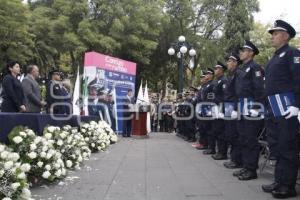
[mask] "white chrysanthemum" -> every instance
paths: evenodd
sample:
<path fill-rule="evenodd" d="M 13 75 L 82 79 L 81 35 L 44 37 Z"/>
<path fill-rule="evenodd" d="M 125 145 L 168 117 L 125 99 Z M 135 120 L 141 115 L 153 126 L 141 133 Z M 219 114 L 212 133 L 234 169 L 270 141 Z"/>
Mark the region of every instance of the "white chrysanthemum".
<path fill-rule="evenodd" d="M 16 136 L 13 138 L 13 142 L 16 144 L 18 144 L 22 142 L 23 141 L 22 137 L 18 136 Z"/>
<path fill-rule="evenodd" d="M 14 183 L 12 183 L 11 186 L 11 188 L 15 191 L 22 185 L 18 182 Z"/>
<path fill-rule="evenodd" d="M 5 171 L 4 170 L 0 170 L 0 178 L 4 175 Z"/>
<path fill-rule="evenodd" d="M 85 141 L 88 142 L 89 140 L 88 136 L 87 138 L 86 136 Z"/>
<path fill-rule="evenodd" d="M 31 197 L 31 193 L 29 189 L 25 188 L 22 189 L 22 195 L 21 193 L 22 198 L 23 198 L 27 199 Z"/>
<path fill-rule="evenodd" d="M 51 175 L 52 174 L 48 171 L 45 171 L 42 175 L 42 176 L 44 179 L 48 179 Z"/>
<path fill-rule="evenodd" d="M 47 153 L 46 158 L 47 159 L 49 160 L 53 155 L 52 153 Z"/>
<path fill-rule="evenodd" d="M 30 164 L 26 163 L 24 164 L 22 164 L 21 167 L 20 167 L 23 172 L 29 172 L 31 168 Z"/>
<path fill-rule="evenodd" d="M 62 168 L 61 173 L 64 177 L 66 174 L 66 169 L 64 168 Z"/>
<path fill-rule="evenodd" d="M 60 169 L 56 171 L 55 174 L 56 177 L 60 177 L 62 173 Z"/>
<path fill-rule="evenodd" d="M 12 168 L 14 164 L 13 161 L 8 161 L 4 163 L 4 167 L 7 171 L 8 170 Z"/>
<path fill-rule="evenodd" d="M 35 134 L 32 130 L 28 130 L 27 133 L 29 136 L 34 136 Z"/>
<path fill-rule="evenodd" d="M 66 162 L 66 166 L 69 168 L 71 168 L 73 164 L 72 161 L 68 160 Z"/>
<path fill-rule="evenodd" d="M 15 162 L 19 160 L 20 157 L 18 153 L 8 153 L 7 159 L 11 160 Z"/>
<path fill-rule="evenodd" d="M 95 146 L 95 143 L 91 143 L 91 145 L 94 149 Z"/>
<path fill-rule="evenodd" d="M 45 166 L 45 168 L 48 172 L 49 171 L 51 170 L 51 166 L 49 164 Z"/>
<path fill-rule="evenodd" d="M 44 152 L 48 151 L 48 146 L 46 145 L 47 146 L 43 146 L 42 151 L 44 151 Z"/>
<path fill-rule="evenodd" d="M 30 150 L 33 151 L 37 149 L 37 147 L 35 143 L 31 143 L 33 144 L 30 144 Z"/>
<path fill-rule="evenodd" d="M 40 156 L 42 157 L 40 158 L 44 158 L 48 155 L 44 152 L 45 151 L 41 152 Z"/>
<path fill-rule="evenodd" d="M 5 146 L 0 144 L 0 153 L 1 153 L 5 150 Z"/>
<path fill-rule="evenodd" d="M 41 137 L 37 137 L 34 139 L 34 143 L 37 144 L 41 142 L 42 138 Z"/>
<path fill-rule="evenodd" d="M 47 133 L 44 135 L 46 139 L 50 140 L 52 138 L 52 134 L 51 133 Z"/>
<path fill-rule="evenodd" d="M 77 133 L 77 130 L 76 129 L 72 129 L 71 133 L 73 134 Z"/>
<path fill-rule="evenodd" d="M 19 179 L 25 179 L 26 178 L 26 174 L 24 172 L 20 173 L 17 177 Z"/>
<path fill-rule="evenodd" d="M 1 200 L 13 200 L 11 198 L 7 197 L 6 197 Z"/>
<path fill-rule="evenodd" d="M 82 162 L 83 160 L 82 156 L 79 156 L 77 160 L 79 161 L 77 162 Z"/>
<path fill-rule="evenodd" d="M 31 153 L 27 154 L 30 159 L 35 159 L 37 157 L 37 153 L 33 152 L 29 152 Z"/>
<path fill-rule="evenodd" d="M 21 131 L 20 133 L 19 131 L 19 135 L 25 138 L 27 135 L 25 132 Z"/>
<path fill-rule="evenodd" d="M 58 146 L 62 146 L 63 145 L 63 141 L 62 140 L 58 140 L 57 143 Z"/>
<path fill-rule="evenodd" d="M 44 163 L 40 161 L 37 163 L 37 166 L 41 168 L 41 166 L 42 168 Z"/>
<path fill-rule="evenodd" d="M 1 156 L 2 159 L 7 159 L 7 158 L 9 154 L 9 152 L 7 151 L 3 151 L 0 156 Z"/>
<path fill-rule="evenodd" d="M 53 133 L 56 129 L 57 128 L 53 126 L 49 126 L 47 129 L 48 132 Z"/>

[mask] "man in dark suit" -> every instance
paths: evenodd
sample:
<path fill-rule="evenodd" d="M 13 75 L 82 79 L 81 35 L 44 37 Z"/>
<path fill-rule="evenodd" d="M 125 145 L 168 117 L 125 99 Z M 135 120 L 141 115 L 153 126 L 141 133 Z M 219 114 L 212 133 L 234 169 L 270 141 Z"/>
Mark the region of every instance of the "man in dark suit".
<path fill-rule="evenodd" d="M 46 105 L 46 102 L 42 101 L 40 89 L 39 85 L 36 80 L 38 78 L 39 74 L 39 68 L 35 65 L 29 65 L 27 68 L 27 74 L 25 78 L 23 79 L 22 84 L 23 89 L 24 93 L 27 112 L 38 113 L 40 112 L 42 107 Z"/>

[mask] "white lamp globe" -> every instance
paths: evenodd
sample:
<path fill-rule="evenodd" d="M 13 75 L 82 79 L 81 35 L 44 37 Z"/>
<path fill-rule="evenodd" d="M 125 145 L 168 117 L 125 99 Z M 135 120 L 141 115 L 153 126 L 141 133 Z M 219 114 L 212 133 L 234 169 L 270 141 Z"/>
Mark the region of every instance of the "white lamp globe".
<path fill-rule="evenodd" d="M 196 54 L 196 50 L 194 49 L 190 49 L 189 54 L 191 57 L 195 56 Z"/>
<path fill-rule="evenodd" d="M 187 49 L 188 50 L 186 46 L 183 46 L 180 48 L 180 52 L 183 54 L 187 53 Z"/>
<path fill-rule="evenodd" d="M 178 39 L 179 41 L 180 42 L 185 42 L 185 37 L 181 35 L 181 37 L 180 35 Z"/>
<path fill-rule="evenodd" d="M 172 56 L 173 55 L 175 54 L 175 49 L 171 47 L 171 48 L 168 49 L 168 54 Z"/>

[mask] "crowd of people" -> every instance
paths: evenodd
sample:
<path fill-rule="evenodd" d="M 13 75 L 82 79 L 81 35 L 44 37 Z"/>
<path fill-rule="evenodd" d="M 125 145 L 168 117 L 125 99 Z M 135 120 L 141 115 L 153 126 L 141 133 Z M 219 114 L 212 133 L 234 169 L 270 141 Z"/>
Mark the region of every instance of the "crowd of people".
<path fill-rule="evenodd" d="M 271 35 L 272 44 L 275 49 L 274 55 L 263 68 L 254 61 L 255 56 L 260 53 L 258 48 L 251 41 L 247 41 L 237 52 L 233 52 L 226 59 L 226 65 L 218 61 L 213 69 L 209 68 L 202 74 L 200 87 L 191 87 L 183 94 L 178 94 L 177 102 L 162 102 L 152 107 L 158 111 L 152 113 L 152 128 L 157 131 L 157 124 L 161 131 L 170 132 L 174 128 L 178 136 L 190 142 L 197 142 L 192 145 L 202 151 L 204 155 L 211 155 L 214 160 L 230 160 L 224 163 L 224 167 L 231 169 L 240 169 L 233 172 L 233 176 L 242 181 L 257 179 L 257 171 L 261 146 L 258 140 L 262 135 L 266 138 L 270 152 L 269 159 L 276 160 L 274 182 L 268 185 L 263 185 L 262 190 L 267 193 L 271 193 L 274 198 L 287 198 L 296 196 L 295 187 L 298 175 L 299 163 L 299 123 L 298 119 L 300 103 L 300 50 L 289 46 L 289 41 L 296 36 L 295 29 L 285 21 L 277 20 L 272 28 L 268 31 Z"/>

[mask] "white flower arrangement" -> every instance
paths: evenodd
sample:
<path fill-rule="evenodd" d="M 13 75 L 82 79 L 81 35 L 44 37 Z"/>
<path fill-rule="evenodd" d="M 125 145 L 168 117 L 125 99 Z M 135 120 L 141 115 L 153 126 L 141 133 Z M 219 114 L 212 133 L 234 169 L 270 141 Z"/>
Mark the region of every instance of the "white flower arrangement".
<path fill-rule="evenodd" d="M 59 167 L 56 162 L 61 158 L 61 154 L 54 147 L 52 140 L 52 135 L 46 137 L 36 136 L 32 130 L 26 128 L 22 128 L 18 127 L 18 128 L 14 130 L 9 134 L 9 138 L 11 142 L 11 147 L 16 152 L 21 156 L 21 160 L 24 164 L 21 166 L 22 172 L 27 174 L 32 183 L 34 184 L 43 179 L 45 179 L 48 181 L 53 181 L 56 179 L 63 178 L 63 176 L 56 176 L 55 173 L 57 170 L 61 170 L 65 168 L 64 163 L 59 163 Z M 12 141 L 16 140 L 16 138 L 22 137 L 22 142 L 18 143 L 13 143 Z M 49 129 L 52 131 L 59 131 L 61 130 L 54 127 Z M 45 176 L 45 174 L 46 170 L 50 173 L 49 177 L 47 172 Z M 58 168 L 53 168 L 55 164 Z M 9 163 L 5 164 L 9 166 Z M 23 174 L 19 175 L 23 177 Z M 44 167 L 47 166 L 47 169 Z"/>
<path fill-rule="evenodd" d="M 54 141 L 54 147 L 61 153 L 63 161 L 67 169 L 79 168 L 80 164 L 85 160 L 89 159 L 91 152 L 83 136 L 78 132 L 77 128 L 72 128 L 72 127 L 68 125 L 63 127 L 63 128 L 58 130 L 57 128 L 53 127 L 51 129 L 51 131 L 48 131 L 49 127 L 44 130 L 44 135 L 47 134 L 51 134 L 51 137 Z M 58 174 L 62 174 L 61 170 L 60 172 L 55 173 Z"/>
<path fill-rule="evenodd" d="M 31 199 L 31 195 L 30 193 L 26 193 L 26 197 L 23 192 L 24 191 L 29 191 L 29 186 L 25 172 L 26 171 L 28 170 L 30 166 L 20 163 L 20 156 L 9 148 L 7 146 L 0 144 L 0 149 L 1 153 L 5 154 L 7 156 L 1 156 L 0 161 L 0 199 L 8 200 L 11 199 L 23 199 L 23 200 L 27 199 Z"/>
<path fill-rule="evenodd" d="M 86 123 L 82 125 L 80 131 L 83 136 L 84 136 L 84 140 L 88 143 L 90 149 L 94 152 L 105 150 L 111 143 L 115 143 L 117 141 L 117 137 L 108 124 L 104 121 L 99 121 L 98 123 L 94 121 L 89 122 L 91 123 Z"/>

